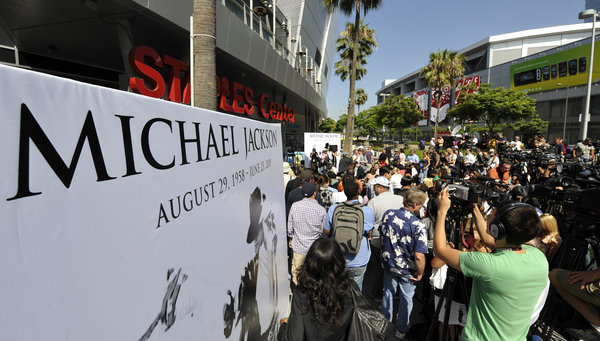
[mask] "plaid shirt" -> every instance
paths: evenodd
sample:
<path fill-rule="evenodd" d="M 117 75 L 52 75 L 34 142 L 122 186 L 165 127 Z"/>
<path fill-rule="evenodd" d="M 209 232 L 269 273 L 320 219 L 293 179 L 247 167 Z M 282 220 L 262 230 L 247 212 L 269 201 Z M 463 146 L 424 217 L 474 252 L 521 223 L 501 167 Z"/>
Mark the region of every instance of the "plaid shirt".
<path fill-rule="evenodd" d="M 306 255 L 313 242 L 323 236 L 323 227 L 326 216 L 325 208 L 318 204 L 315 199 L 305 198 L 297 202 L 293 203 L 288 216 L 287 235 L 292 238 L 292 247 L 293 251 L 299 254 Z"/>

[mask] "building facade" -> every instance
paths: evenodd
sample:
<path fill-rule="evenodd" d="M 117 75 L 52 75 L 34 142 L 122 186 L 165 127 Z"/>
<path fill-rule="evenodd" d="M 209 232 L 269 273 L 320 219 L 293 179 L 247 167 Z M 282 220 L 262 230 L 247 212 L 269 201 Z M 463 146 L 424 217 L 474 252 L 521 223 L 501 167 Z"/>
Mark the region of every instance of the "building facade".
<path fill-rule="evenodd" d="M 491 83 L 491 87 L 504 87 L 526 92 L 537 101 L 537 112 L 541 118 L 550 122 L 547 134 L 548 139 L 563 135 L 569 143 L 575 143 L 580 135 L 582 125 L 580 121 L 585 107 L 585 99 L 589 66 L 592 23 L 576 24 L 528 30 L 488 37 L 457 52 L 465 55 L 465 77 L 457 83 Z M 419 126 L 434 125 L 438 115 L 435 94 L 432 95 L 423 78 L 419 76 L 420 69 L 394 80 L 385 80 L 377 93 L 378 103 L 383 102 L 386 96 L 402 94 L 414 97 L 427 119 L 419 122 Z M 600 80 L 600 59 L 595 48 L 590 118 L 587 135 L 595 138 L 600 137 L 600 89 L 597 85 Z M 460 92 L 450 98 L 450 90 L 446 88 L 441 97 L 442 105 L 439 115 L 439 124 L 444 127 L 453 126 L 452 120 L 446 117 L 446 111 L 456 103 L 456 99 L 465 94 Z"/>
<path fill-rule="evenodd" d="M 159 0 L 153 1 L 131 0 L 8 0 L 0 2 L 0 62 L 6 64 L 90 83 L 186 104 L 190 104 L 190 17 L 193 12 L 194 0 Z M 303 132 L 316 131 L 320 120 L 327 115 L 325 99 L 331 77 L 337 26 L 337 13 L 329 13 L 318 0 L 216 0 L 216 66 L 218 86 L 218 110 L 224 113 L 243 116 L 258 120 L 282 124 L 285 146 L 295 150 L 302 150 Z"/>

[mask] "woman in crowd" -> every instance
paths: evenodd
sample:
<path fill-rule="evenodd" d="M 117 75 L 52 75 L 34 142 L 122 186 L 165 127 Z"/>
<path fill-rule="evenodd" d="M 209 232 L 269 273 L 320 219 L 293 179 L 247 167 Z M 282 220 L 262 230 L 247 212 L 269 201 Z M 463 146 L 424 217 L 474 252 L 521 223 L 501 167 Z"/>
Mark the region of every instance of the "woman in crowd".
<path fill-rule="evenodd" d="M 308 251 L 304 264 L 299 268 L 297 289 L 293 294 L 291 311 L 289 317 L 281 320 L 281 327 L 278 334 L 278 340 L 344 340 L 354 310 L 352 300 L 352 285 L 355 285 L 351 275 L 347 270 L 345 260 L 341 249 L 334 239 L 319 239 L 313 243 Z"/>
<path fill-rule="evenodd" d="M 553 215 L 547 213 L 543 213 L 540 217 L 542 228 L 539 233 L 538 236 L 541 241 L 546 247 L 546 256 L 550 261 L 556 253 L 562 242 L 562 239 L 559 234 L 557 221 Z"/>
<path fill-rule="evenodd" d="M 428 151 L 423 151 L 423 156 L 421 160 L 421 168 L 420 179 L 420 183 L 423 183 L 425 178 L 427 178 L 428 175 L 428 171 L 431 164 L 431 160 Z"/>
<path fill-rule="evenodd" d="M 369 171 L 370 172 L 366 174 L 365 179 L 366 179 L 365 182 L 367 182 L 377 177 L 379 167 L 380 167 L 378 162 L 374 162 Z"/>

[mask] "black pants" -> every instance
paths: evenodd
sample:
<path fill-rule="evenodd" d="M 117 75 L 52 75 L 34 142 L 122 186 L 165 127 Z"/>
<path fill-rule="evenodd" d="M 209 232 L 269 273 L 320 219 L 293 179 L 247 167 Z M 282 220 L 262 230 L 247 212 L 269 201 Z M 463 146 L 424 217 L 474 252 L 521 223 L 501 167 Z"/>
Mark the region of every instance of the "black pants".
<path fill-rule="evenodd" d="M 363 293 L 374 305 L 378 307 L 383 295 L 383 270 L 381 266 L 381 248 L 371 245 L 371 254 L 364 277 L 363 284 Z"/>

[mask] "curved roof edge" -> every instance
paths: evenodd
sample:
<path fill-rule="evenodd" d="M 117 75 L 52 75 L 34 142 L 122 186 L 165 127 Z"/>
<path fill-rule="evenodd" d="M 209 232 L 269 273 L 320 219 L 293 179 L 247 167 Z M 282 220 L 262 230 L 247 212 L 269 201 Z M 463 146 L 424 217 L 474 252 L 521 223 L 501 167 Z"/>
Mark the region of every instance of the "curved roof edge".
<path fill-rule="evenodd" d="M 591 30 L 592 22 L 588 23 L 582 23 L 556 26 L 532 29 L 525 30 L 502 34 L 489 36 L 458 51 L 459 53 L 468 55 L 470 51 L 476 50 L 494 43 L 500 43 L 515 40 L 558 34 L 563 34 L 583 32 L 587 32 Z M 418 69 L 414 71 L 397 78 L 392 82 L 387 83 L 374 93 L 377 95 L 387 92 L 397 84 L 405 80 L 418 74 L 421 69 Z"/>

